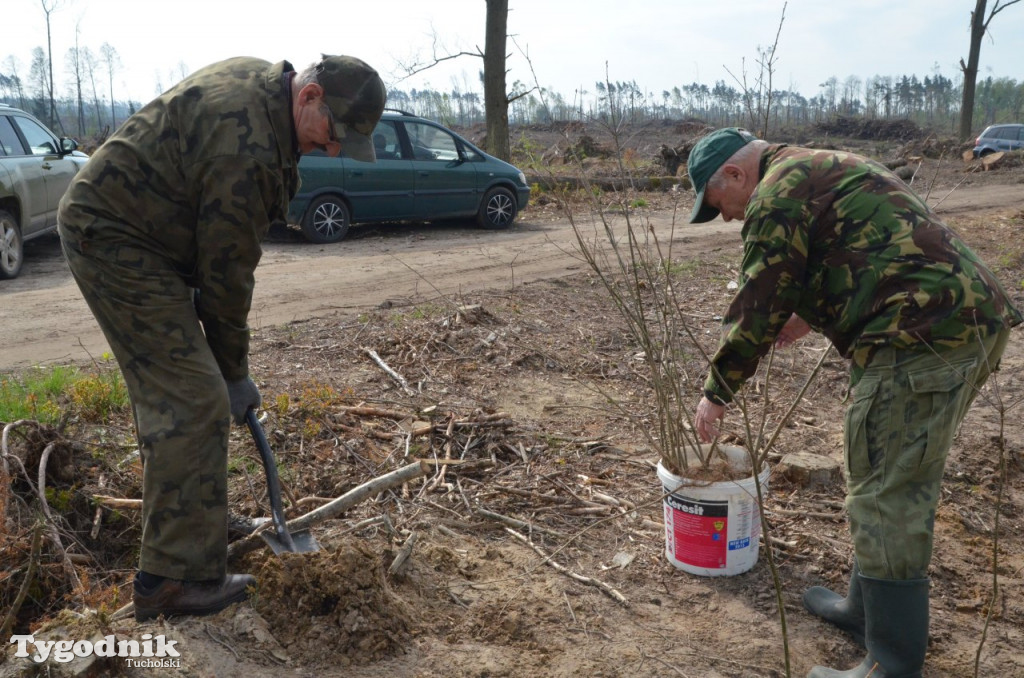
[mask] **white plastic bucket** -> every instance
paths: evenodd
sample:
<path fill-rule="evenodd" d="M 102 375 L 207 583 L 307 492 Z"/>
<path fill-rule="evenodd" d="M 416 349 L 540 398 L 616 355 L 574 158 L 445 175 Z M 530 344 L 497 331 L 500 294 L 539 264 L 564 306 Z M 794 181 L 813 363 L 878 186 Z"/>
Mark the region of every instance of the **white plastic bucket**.
<path fill-rule="evenodd" d="M 670 473 L 659 461 L 657 473 L 666 493 L 664 500 L 664 519 L 666 534 L 666 557 L 676 568 L 701 576 L 730 576 L 743 573 L 753 568 L 758 558 L 761 529 L 755 481 L 753 475 L 741 480 L 701 483 Z M 745 449 L 733 446 L 719 446 L 735 469 L 750 469 L 749 457 Z M 767 487 L 769 469 L 764 467 L 758 477 L 763 490 Z"/>

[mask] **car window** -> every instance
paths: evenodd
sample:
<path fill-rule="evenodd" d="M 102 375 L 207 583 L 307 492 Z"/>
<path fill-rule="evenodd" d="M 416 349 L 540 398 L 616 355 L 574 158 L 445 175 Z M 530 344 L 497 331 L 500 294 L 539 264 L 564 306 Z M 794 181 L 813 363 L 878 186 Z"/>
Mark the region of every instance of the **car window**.
<path fill-rule="evenodd" d="M 19 117 L 14 119 L 15 124 L 21 129 L 22 133 L 27 141 L 33 155 L 54 155 L 58 153 L 58 147 L 56 139 L 49 134 L 43 127 L 31 120 Z"/>
<path fill-rule="evenodd" d="M 462 148 L 467 160 L 470 161 L 481 161 L 485 158 L 475 150 L 469 146 L 465 144 L 463 144 Z"/>
<path fill-rule="evenodd" d="M 401 159 L 401 149 L 398 135 L 393 121 L 381 121 L 378 123 L 373 132 L 372 137 L 376 157 L 378 160 L 397 159 Z"/>
<path fill-rule="evenodd" d="M 26 155 L 23 145 L 14 128 L 9 116 L 0 116 L 0 155 L 17 156 Z"/>
<path fill-rule="evenodd" d="M 428 160 L 449 161 L 459 159 L 458 147 L 455 138 L 446 131 L 432 125 L 415 122 L 404 122 L 405 126 L 413 151 L 415 160 Z"/>
<path fill-rule="evenodd" d="M 1016 129 L 1011 127 L 1002 127 L 996 129 L 994 135 L 995 138 L 1009 140 L 1015 140 L 1019 137 Z"/>

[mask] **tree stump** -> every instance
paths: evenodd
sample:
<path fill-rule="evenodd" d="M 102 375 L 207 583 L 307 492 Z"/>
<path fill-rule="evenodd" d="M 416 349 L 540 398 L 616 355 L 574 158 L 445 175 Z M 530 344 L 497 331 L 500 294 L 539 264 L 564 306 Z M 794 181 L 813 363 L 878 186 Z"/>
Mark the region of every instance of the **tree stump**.
<path fill-rule="evenodd" d="M 841 463 L 829 457 L 806 452 L 797 452 L 784 455 L 776 470 L 793 483 L 809 489 L 814 489 L 828 484 L 841 477 Z"/>

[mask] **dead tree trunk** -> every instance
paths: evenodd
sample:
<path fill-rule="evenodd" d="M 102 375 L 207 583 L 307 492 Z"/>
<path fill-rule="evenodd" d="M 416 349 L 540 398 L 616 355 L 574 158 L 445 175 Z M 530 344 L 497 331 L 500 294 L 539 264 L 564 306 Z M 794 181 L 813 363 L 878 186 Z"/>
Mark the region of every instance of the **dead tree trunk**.
<path fill-rule="evenodd" d="M 964 76 L 964 80 L 959 131 L 959 137 L 961 141 L 965 141 L 970 137 L 973 123 L 973 112 L 975 100 L 976 82 L 980 57 L 981 42 L 993 17 L 1000 11 L 1013 4 L 1017 4 L 1021 0 L 997 0 L 987 18 L 985 16 L 987 0 L 976 0 L 976 6 L 971 16 L 971 34 L 968 60 L 966 64 L 961 58 L 960 65 Z"/>
<path fill-rule="evenodd" d="M 487 151 L 496 157 L 506 161 L 510 159 L 508 111 L 508 97 L 506 87 L 506 52 L 508 0 L 487 0 L 484 63 L 484 101 L 487 135 Z"/>

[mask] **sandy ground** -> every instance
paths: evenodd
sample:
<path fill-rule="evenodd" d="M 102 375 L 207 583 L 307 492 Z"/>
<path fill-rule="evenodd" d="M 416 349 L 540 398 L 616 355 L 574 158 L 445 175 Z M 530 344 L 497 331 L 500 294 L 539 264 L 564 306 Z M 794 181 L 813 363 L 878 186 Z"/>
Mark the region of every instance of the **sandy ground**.
<path fill-rule="evenodd" d="M 576 235 L 569 221 L 553 207 L 529 207 L 509 231 L 484 231 L 457 224 L 410 224 L 356 228 L 347 240 L 331 245 L 315 245 L 305 242 L 268 242 L 258 271 L 250 325 L 256 329 L 338 313 L 353 313 L 388 303 L 397 304 L 442 295 L 457 295 L 483 289 L 499 289 L 538 280 L 557 278 L 579 272 L 584 264 L 578 259 Z M 34 240 L 26 244 L 26 263 L 19 279 L 0 282 L 0 370 L 56 362 L 77 362 L 101 355 L 108 348 L 64 263 L 56 236 Z M 645 215 L 663 238 L 672 233 L 694 252 L 728 246 L 738 240 L 738 226 L 717 220 L 701 226 L 684 224 L 691 197 L 681 197 L 677 214 L 671 198 L 663 196 L 654 210 Z M 931 202 L 941 201 L 939 213 L 955 215 L 979 209 L 990 210 L 1010 207 L 1021 202 L 1024 186 L 987 183 L 959 188 L 951 193 L 938 191 Z M 611 213 L 608 221 L 620 227 L 624 218 Z M 585 227 L 594 220 L 582 214 L 575 217 Z"/>

